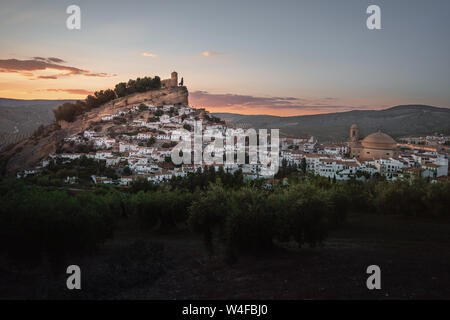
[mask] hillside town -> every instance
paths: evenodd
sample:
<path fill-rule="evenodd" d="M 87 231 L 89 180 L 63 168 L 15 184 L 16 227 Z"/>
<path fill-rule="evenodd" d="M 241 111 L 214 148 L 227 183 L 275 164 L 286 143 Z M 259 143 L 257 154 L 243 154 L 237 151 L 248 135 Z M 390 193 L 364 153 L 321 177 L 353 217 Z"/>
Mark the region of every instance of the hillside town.
<path fill-rule="evenodd" d="M 126 186 L 136 179 L 144 179 L 157 184 L 167 182 L 173 177 L 184 177 L 191 173 L 204 170 L 208 165 L 204 162 L 193 162 L 188 164 L 174 165 L 171 159 L 172 149 L 187 137 L 180 132 L 188 132 L 193 136 L 194 126 L 201 123 L 203 131 L 213 137 L 216 133 L 224 135 L 245 136 L 246 130 L 233 127 L 202 109 L 195 109 L 183 104 L 156 106 L 145 102 L 127 106 L 112 114 L 101 114 L 101 120 L 94 124 L 88 129 L 66 137 L 64 147 L 49 156 L 36 168 L 17 173 L 17 177 L 23 177 L 37 173 L 54 161 L 69 163 L 74 160 L 85 158 L 104 163 L 106 167 L 111 168 L 115 173 L 114 177 L 91 175 L 92 183 Z M 423 177 L 433 180 L 448 179 L 448 152 L 447 143 L 450 137 L 428 137 L 423 141 L 433 141 L 433 144 L 419 143 L 415 140 L 408 140 L 398 143 L 389 136 L 380 131 L 360 140 L 358 127 L 354 124 L 350 129 L 350 140 L 346 143 L 321 143 L 311 136 L 281 136 L 279 140 L 279 166 L 312 173 L 338 181 L 354 179 L 364 180 L 377 173 L 389 180 Z M 263 173 L 262 163 L 256 162 L 239 164 L 221 161 L 213 164 L 214 170 L 232 173 L 241 170 L 244 180 L 273 177 Z M 243 150 L 248 154 L 249 149 L 248 140 L 243 144 L 239 140 L 233 145 L 224 144 L 221 150 L 213 150 L 213 153 L 225 155 L 227 151 Z M 67 176 L 65 182 L 76 183 L 77 177 Z M 209 144 L 211 140 L 205 139 L 203 146 Z"/>

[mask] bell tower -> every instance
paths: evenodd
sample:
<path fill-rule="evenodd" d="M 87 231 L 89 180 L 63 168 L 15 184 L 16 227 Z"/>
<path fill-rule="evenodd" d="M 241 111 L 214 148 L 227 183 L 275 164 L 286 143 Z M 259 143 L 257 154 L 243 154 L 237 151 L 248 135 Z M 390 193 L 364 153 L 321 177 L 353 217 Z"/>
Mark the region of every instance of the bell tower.
<path fill-rule="evenodd" d="M 350 129 L 350 142 L 358 142 L 359 140 L 359 129 L 357 125 L 355 124 L 353 124 Z"/>
<path fill-rule="evenodd" d="M 173 71 L 171 74 L 171 86 L 173 87 L 177 87 L 178 85 L 178 76 L 177 72 Z"/>

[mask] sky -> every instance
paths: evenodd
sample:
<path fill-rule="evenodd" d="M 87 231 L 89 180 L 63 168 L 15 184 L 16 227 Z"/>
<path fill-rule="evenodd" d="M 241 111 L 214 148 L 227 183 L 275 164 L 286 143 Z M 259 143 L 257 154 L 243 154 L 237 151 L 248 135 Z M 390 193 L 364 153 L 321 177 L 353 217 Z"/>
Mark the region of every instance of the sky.
<path fill-rule="evenodd" d="M 150 0 L 28 1 L 0 1 L 0 97 L 23 99 L 82 99 L 91 92 L 114 87 L 116 83 L 139 77 L 159 75 L 162 79 L 169 78 L 172 71 L 177 71 L 190 91 L 190 105 L 204 107 L 211 111 L 286 116 L 338 112 L 356 109 L 382 109 L 401 104 L 425 104 L 450 108 L 450 1 L 446 0 L 303 0 L 221 0 Z M 74 4 L 81 8 L 81 30 L 69 30 L 66 26 L 66 7 Z M 381 10 L 381 30 L 369 30 L 366 25 L 368 5 L 378 5 Z"/>

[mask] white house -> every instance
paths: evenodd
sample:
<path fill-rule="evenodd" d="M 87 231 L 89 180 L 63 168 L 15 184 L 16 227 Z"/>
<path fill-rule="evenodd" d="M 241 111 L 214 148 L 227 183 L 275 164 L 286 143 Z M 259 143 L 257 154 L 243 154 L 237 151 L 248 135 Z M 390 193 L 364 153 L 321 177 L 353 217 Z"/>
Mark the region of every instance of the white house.
<path fill-rule="evenodd" d="M 160 115 L 160 119 L 159 117 L 161 123 L 168 123 L 172 122 L 170 120 L 170 116 L 165 114 L 161 116 Z"/>

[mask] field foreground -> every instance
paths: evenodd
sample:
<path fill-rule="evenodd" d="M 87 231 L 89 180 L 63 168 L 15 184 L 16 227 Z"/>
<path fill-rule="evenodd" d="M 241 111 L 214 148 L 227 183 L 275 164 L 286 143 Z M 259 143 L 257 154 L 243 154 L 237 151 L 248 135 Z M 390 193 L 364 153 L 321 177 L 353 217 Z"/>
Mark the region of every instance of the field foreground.
<path fill-rule="evenodd" d="M 68 263 L 80 265 L 82 272 L 82 290 L 77 292 L 66 290 L 64 267 L 52 271 L 45 264 L 31 269 L 8 264 L 2 261 L 0 268 L 2 275 L 0 282 L 0 298 L 49 298 L 168 299 L 414 299 L 450 299 L 450 222 L 438 223 L 410 218 L 374 215 L 352 215 L 344 226 L 332 233 L 322 247 L 299 249 L 295 246 L 274 249 L 257 255 L 242 254 L 235 263 L 228 265 L 220 258 L 208 259 L 200 239 L 191 235 L 161 236 L 146 235 L 146 242 L 135 245 L 136 233 L 124 230 L 117 234 L 116 239 L 104 245 L 96 255 Z M 380 266 L 381 272 L 382 289 L 370 291 L 366 287 L 366 267 L 373 264 Z"/>

